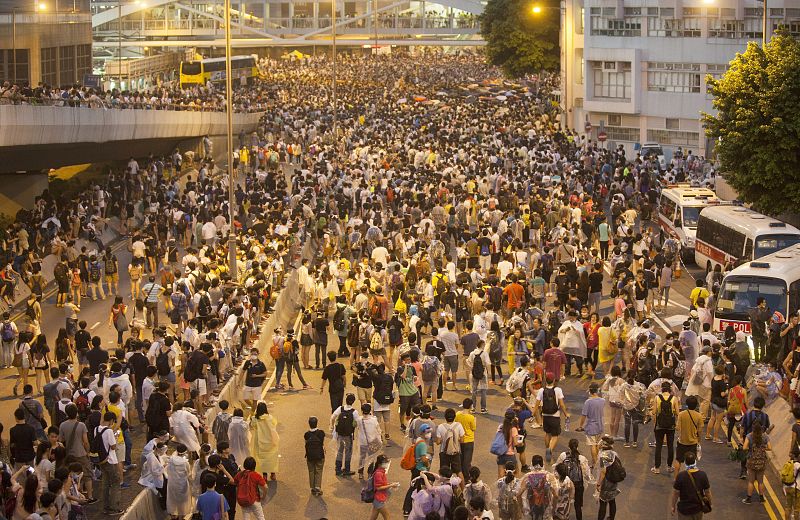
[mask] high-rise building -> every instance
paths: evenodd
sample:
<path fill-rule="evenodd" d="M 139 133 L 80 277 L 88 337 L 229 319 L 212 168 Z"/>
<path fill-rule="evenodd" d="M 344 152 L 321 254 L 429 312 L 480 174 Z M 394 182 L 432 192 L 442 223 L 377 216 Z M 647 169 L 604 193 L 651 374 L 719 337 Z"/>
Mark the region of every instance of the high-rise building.
<path fill-rule="evenodd" d="M 707 91 L 706 76 L 719 77 L 726 71 L 729 63 L 751 41 L 762 42 L 764 1 L 748 0 L 565 0 L 564 23 L 566 50 L 562 55 L 562 70 L 566 70 L 565 104 L 569 126 L 583 133 L 587 121 L 591 123 L 591 137 L 597 139 L 601 126 L 607 138 L 606 146 L 624 144 L 630 158 L 638 144 L 653 142 L 661 144 L 666 151 L 682 147 L 703 155 L 710 152 L 711 145 L 700 124 L 700 111 L 712 112 L 712 98 Z M 767 37 L 780 27 L 800 36 L 800 2 L 796 0 L 767 0 Z"/>

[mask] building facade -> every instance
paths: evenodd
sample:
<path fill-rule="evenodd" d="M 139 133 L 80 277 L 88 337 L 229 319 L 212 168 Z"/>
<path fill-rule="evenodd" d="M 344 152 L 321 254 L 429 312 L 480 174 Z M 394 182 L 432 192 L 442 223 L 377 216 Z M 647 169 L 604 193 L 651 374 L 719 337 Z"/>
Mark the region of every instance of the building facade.
<path fill-rule="evenodd" d="M 712 112 L 711 97 L 707 91 L 706 76 L 719 77 L 727 70 L 729 62 L 752 41 L 760 42 L 763 34 L 763 3 L 753 0 L 566 0 L 565 16 L 566 46 L 562 68 L 567 74 L 565 92 L 566 118 L 569 126 L 583 133 L 588 120 L 591 124 L 591 138 L 596 139 L 602 127 L 607 137 L 606 147 L 623 143 L 630 157 L 640 143 L 653 142 L 661 144 L 667 152 L 680 147 L 704 155 L 710 152 L 711 146 L 700 123 L 700 111 Z M 767 37 L 780 27 L 800 36 L 800 3 L 796 0 L 768 0 Z"/>

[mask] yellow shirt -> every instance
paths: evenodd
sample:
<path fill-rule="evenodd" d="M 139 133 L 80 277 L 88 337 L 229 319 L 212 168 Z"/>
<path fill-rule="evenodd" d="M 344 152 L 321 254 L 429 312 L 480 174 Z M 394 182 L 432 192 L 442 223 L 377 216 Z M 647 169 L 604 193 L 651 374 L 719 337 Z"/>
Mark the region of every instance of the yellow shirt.
<path fill-rule="evenodd" d="M 698 412 L 693 410 L 682 410 L 677 417 L 677 428 L 679 432 L 677 441 L 683 445 L 693 445 L 699 443 L 700 430 L 704 423 L 702 415 Z"/>
<path fill-rule="evenodd" d="M 701 287 L 695 287 L 690 294 L 690 300 L 693 306 L 697 306 L 697 301 L 700 297 L 707 301 L 709 294 L 705 288 Z"/>
<path fill-rule="evenodd" d="M 455 422 L 461 424 L 465 432 L 462 443 L 467 443 L 474 442 L 475 438 L 476 420 L 474 415 L 466 411 L 460 411 L 456 413 Z"/>
<path fill-rule="evenodd" d="M 123 417 L 121 409 L 117 406 L 109 403 L 107 403 L 103 412 L 109 411 L 115 414 L 117 418 L 115 422 L 114 429 L 117 430 L 117 442 L 124 442 L 123 434 L 120 425 Z"/>

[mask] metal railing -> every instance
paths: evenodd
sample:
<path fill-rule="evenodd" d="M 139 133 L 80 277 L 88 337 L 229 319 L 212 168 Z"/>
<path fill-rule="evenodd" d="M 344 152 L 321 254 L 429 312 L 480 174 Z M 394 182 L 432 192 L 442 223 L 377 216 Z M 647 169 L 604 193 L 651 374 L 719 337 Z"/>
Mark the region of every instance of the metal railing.
<path fill-rule="evenodd" d="M 65 99 L 61 98 L 57 99 L 42 97 L 29 97 L 17 95 L 0 96 L 0 105 L 18 105 L 39 106 L 87 109 L 120 110 L 124 109 L 173 111 L 186 112 L 225 112 L 225 105 L 192 105 L 181 103 L 155 103 L 148 101 L 131 102 L 119 101 L 114 100 L 108 101 L 100 98 L 96 99 Z M 267 107 L 255 101 L 252 105 L 244 106 L 234 103 L 234 113 L 252 113 L 263 112 Z"/>

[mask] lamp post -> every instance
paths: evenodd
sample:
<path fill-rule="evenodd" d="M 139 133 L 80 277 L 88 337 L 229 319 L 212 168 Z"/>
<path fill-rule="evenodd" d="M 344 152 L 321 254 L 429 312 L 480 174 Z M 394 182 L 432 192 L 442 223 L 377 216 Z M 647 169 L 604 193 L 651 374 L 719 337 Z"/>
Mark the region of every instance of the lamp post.
<path fill-rule="evenodd" d="M 230 15 L 231 1 L 225 0 L 224 5 L 225 12 L 224 16 L 225 30 L 225 66 L 226 74 L 225 78 L 226 90 L 227 155 L 228 171 L 229 236 L 228 237 L 229 271 L 234 281 L 238 281 L 238 273 L 236 249 L 236 233 L 234 224 L 235 212 L 235 189 L 236 177 L 233 159 L 233 128 L 232 115 L 233 111 L 232 98 L 231 35 L 231 19 Z"/>
<path fill-rule="evenodd" d="M 768 26 L 768 0 L 763 0 L 764 7 L 763 8 L 763 17 L 762 24 L 763 22 L 762 33 L 762 48 L 766 47 L 767 40 Z"/>
<path fill-rule="evenodd" d="M 567 114 L 567 93 L 568 87 L 567 76 L 568 70 L 567 55 L 567 36 L 566 13 L 566 2 L 569 0 L 560 0 L 564 4 L 558 7 L 552 6 L 543 6 L 536 4 L 531 8 L 531 12 L 535 15 L 539 15 L 545 10 L 549 10 L 558 9 L 560 18 L 560 31 L 563 35 L 563 43 L 559 46 L 561 47 L 560 58 L 561 80 L 561 85 L 562 125 L 566 128 L 568 119 Z"/>
<path fill-rule="evenodd" d="M 336 68 L 337 62 L 336 49 L 336 0 L 331 0 L 331 19 L 332 41 L 332 78 L 333 82 L 332 86 L 333 90 L 333 126 L 334 142 L 335 144 L 338 134 L 338 110 L 337 87 L 337 72 Z"/>

